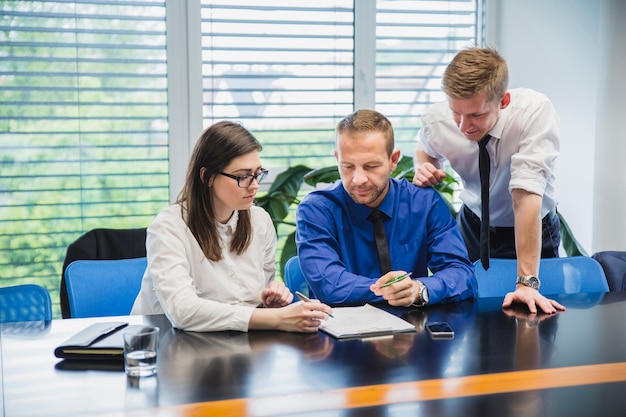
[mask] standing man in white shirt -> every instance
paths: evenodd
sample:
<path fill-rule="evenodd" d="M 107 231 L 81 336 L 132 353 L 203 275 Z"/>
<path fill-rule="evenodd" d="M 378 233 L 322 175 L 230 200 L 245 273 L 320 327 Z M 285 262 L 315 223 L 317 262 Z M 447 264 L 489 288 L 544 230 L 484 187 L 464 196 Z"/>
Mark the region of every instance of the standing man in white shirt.
<path fill-rule="evenodd" d="M 503 308 L 514 302 L 526 303 L 533 314 L 538 308 L 547 313 L 555 313 L 565 307 L 539 294 L 539 258 L 558 257 L 560 240 L 559 221 L 556 211 L 555 180 L 554 169 L 559 150 L 558 116 L 550 100 L 544 95 L 533 90 L 520 88 L 508 90 L 508 70 L 506 62 L 494 49 L 474 47 L 459 52 L 445 70 L 442 86 L 449 100 L 436 105 L 423 116 L 415 157 L 414 184 L 421 187 L 433 186 L 441 182 L 446 175 L 442 162 L 448 160 L 452 168 L 460 176 L 464 186 L 460 196 L 463 203 L 457 218 L 471 261 L 481 259 L 484 267 L 488 268 L 488 258 L 518 258 L 518 278 L 510 277 L 512 291 L 505 296 Z M 484 162 L 483 183 L 485 189 L 481 190 L 481 174 L 479 168 L 479 147 L 487 149 L 481 158 Z M 483 240 L 481 245 L 481 223 Z"/>

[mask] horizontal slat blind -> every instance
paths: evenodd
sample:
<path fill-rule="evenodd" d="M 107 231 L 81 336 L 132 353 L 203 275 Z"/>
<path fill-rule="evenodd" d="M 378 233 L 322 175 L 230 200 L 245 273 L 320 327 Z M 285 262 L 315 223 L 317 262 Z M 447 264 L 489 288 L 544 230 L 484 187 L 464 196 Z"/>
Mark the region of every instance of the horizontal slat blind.
<path fill-rule="evenodd" d="M 376 109 L 389 117 L 394 126 L 396 137 L 396 145 L 407 155 L 411 155 L 415 147 L 415 138 L 421 125 L 420 117 L 431 105 L 444 100 L 445 96 L 441 90 L 441 78 L 446 66 L 457 52 L 463 48 L 481 42 L 477 38 L 477 0 L 433 0 L 429 1 L 377 1 L 376 47 Z"/>
<path fill-rule="evenodd" d="M 270 168 L 282 168 L 301 163 L 312 167 L 333 164 L 334 126 L 338 119 L 352 111 L 353 101 L 354 21 L 352 1 L 333 1 L 323 0 L 311 2 L 238 0 L 202 0 L 202 30 L 205 126 L 223 118 L 239 120 L 264 144 L 263 161 Z"/>
<path fill-rule="evenodd" d="M 25 282 L 37 282 L 50 289 L 56 309 L 61 269 L 67 246 L 84 232 L 97 227 L 124 228 L 145 227 L 168 202 L 168 131 L 167 122 L 165 5 L 163 1 L 9 1 L 1 2 L 0 33 L 0 196 L 0 277 L 4 286 Z"/>
<path fill-rule="evenodd" d="M 145 227 L 168 202 L 168 122 L 165 2 L 153 0 L 0 1 L 0 286 L 36 281 L 51 290 L 56 309 L 62 262 L 68 245 L 86 231 L 96 227 Z M 334 124 L 353 110 L 354 96 L 355 41 L 354 0 L 322 0 L 310 3 L 281 0 L 201 0 L 203 118 L 205 126 L 222 119 L 238 120 L 255 133 L 264 145 L 263 160 L 274 176 L 288 166 L 304 164 L 314 168 L 333 164 Z M 398 145 L 406 155 L 412 153 L 421 115 L 430 104 L 443 99 L 439 80 L 447 62 L 461 47 L 480 42 L 477 9 L 479 0 L 387 1 L 375 1 L 376 27 L 376 44 L 370 48 L 376 62 L 375 108 L 390 117 L 395 126 Z"/>

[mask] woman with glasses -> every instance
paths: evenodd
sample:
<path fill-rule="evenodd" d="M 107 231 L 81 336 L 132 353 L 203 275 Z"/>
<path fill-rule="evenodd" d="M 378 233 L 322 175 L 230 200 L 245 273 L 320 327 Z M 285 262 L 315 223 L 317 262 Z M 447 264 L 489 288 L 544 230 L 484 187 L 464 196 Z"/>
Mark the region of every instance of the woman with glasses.
<path fill-rule="evenodd" d="M 293 296 L 283 284 L 274 280 L 275 268 L 276 233 L 268 213 L 253 204 L 260 183 L 268 173 L 262 167 L 260 157 L 261 145 L 251 133 L 239 124 L 223 121 L 210 126 L 201 134 L 191 157 L 184 186 L 175 203 L 162 211 L 148 228 L 146 244 L 148 263 L 140 292 L 133 306 L 132 314 L 165 314 L 176 328 L 194 331 L 206 331 L 266 329 L 306 332 L 314 332 L 331 311 L 329 306 L 316 302 L 299 302 L 291 304 Z"/>

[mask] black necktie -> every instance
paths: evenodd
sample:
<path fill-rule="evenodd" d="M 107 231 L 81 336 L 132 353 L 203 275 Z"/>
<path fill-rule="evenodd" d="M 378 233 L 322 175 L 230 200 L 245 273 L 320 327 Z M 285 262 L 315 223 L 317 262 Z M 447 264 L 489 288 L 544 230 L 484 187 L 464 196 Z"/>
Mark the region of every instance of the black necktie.
<path fill-rule="evenodd" d="M 480 257 L 482 265 L 486 271 L 489 267 L 490 245 L 489 239 L 489 188 L 490 166 L 490 158 L 486 147 L 491 137 L 488 133 L 487 135 L 478 142 L 479 148 L 479 169 L 481 185 L 481 216 L 480 239 Z"/>
<path fill-rule="evenodd" d="M 392 270 L 389 248 L 384 228 L 383 219 L 383 214 L 378 209 L 374 209 L 368 218 L 368 219 L 374 223 L 374 234 L 381 268 L 381 272 L 383 275 Z"/>

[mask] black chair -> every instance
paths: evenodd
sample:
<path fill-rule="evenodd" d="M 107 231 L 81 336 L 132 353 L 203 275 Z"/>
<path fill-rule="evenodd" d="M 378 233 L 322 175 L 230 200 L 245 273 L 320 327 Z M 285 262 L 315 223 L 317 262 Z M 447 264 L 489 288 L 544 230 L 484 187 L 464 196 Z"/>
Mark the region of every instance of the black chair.
<path fill-rule="evenodd" d="M 611 291 L 626 291 L 626 251 L 601 251 L 592 255 L 593 258 L 600 263 L 605 273 L 610 290 Z"/>
<path fill-rule="evenodd" d="M 120 259 L 141 258 L 146 256 L 146 249 L 145 245 L 146 235 L 146 228 L 126 229 L 106 229 L 100 228 L 89 231 L 72 243 L 68 247 L 62 270 L 60 290 L 60 301 L 62 317 L 67 318 L 71 317 L 66 281 L 65 280 L 65 272 L 69 264 L 76 260 L 109 260 Z"/>

